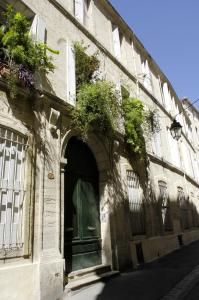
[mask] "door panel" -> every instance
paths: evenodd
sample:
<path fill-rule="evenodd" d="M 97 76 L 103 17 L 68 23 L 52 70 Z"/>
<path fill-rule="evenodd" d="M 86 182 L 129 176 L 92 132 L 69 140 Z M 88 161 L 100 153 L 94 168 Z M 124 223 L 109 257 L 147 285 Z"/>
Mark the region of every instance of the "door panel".
<path fill-rule="evenodd" d="M 66 156 L 68 163 L 65 174 L 65 223 L 64 248 L 66 263 L 66 271 L 68 272 L 101 264 L 101 248 L 100 229 L 99 206 L 98 179 L 98 172 L 95 160 L 89 148 L 81 141 L 73 141 L 71 144 Z"/>

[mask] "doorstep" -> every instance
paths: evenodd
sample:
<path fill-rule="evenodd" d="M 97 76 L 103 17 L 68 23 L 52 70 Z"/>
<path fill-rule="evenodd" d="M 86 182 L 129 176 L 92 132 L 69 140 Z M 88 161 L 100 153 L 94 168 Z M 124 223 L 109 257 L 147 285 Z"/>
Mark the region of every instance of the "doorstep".
<path fill-rule="evenodd" d="M 68 283 L 65 287 L 64 295 L 65 294 L 71 293 L 89 285 L 90 285 L 99 281 L 104 280 L 113 276 L 119 275 L 119 271 L 112 271 L 110 265 L 100 265 L 93 267 L 84 269 L 77 271 L 71 272 L 68 276 Z"/>

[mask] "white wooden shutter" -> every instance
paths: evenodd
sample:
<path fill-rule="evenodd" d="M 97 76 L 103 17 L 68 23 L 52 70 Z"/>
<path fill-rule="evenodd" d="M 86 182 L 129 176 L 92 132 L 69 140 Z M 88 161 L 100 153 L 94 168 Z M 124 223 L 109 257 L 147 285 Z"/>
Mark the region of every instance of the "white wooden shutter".
<path fill-rule="evenodd" d="M 142 67 L 143 79 L 143 83 L 146 88 L 151 92 L 152 92 L 152 84 L 151 75 L 147 59 L 146 61 L 142 63 Z"/>
<path fill-rule="evenodd" d="M 37 39 L 37 21 L 38 17 L 39 16 L 35 15 L 31 26 L 30 31 L 29 33 L 32 39 L 36 41 Z"/>
<path fill-rule="evenodd" d="M 30 35 L 32 38 L 33 39 L 38 42 L 45 43 L 46 33 L 46 27 L 44 22 L 42 18 L 37 15 L 35 15 L 35 16 L 32 23 L 30 30 Z"/>
<path fill-rule="evenodd" d="M 80 22 L 83 24 L 84 20 L 84 0 L 75 0 L 74 5 L 75 3 L 75 18 Z"/>
<path fill-rule="evenodd" d="M 165 102 L 166 109 L 167 108 L 170 112 L 171 108 L 171 97 L 169 92 L 167 83 L 164 83 L 163 86 L 163 94 Z"/>
<path fill-rule="evenodd" d="M 178 141 L 174 140 L 169 129 L 167 130 L 169 145 L 170 153 L 170 157 L 169 159 L 172 164 L 178 167 L 182 166 L 181 165 L 180 156 L 180 154 L 178 146 Z"/>
<path fill-rule="evenodd" d="M 160 101 L 162 105 L 165 105 L 164 100 L 163 91 L 162 87 L 162 83 L 160 77 L 158 77 L 159 84 L 159 88 L 161 97 L 160 96 Z"/>
<path fill-rule="evenodd" d="M 117 26 L 113 25 L 112 29 L 113 41 L 113 45 L 114 53 L 116 58 L 119 59 L 121 58 L 121 50 L 120 41 L 119 30 Z"/>
<path fill-rule="evenodd" d="M 184 141 L 181 145 L 182 147 L 183 159 L 183 163 L 184 169 L 186 173 L 191 174 L 190 164 L 191 164 L 189 155 L 187 147 Z"/>
<path fill-rule="evenodd" d="M 68 100 L 71 105 L 75 106 L 76 100 L 76 84 L 75 67 L 75 56 L 74 49 L 73 45 L 69 42 L 68 43 L 68 49 L 67 54 L 68 52 L 67 63 L 67 80 L 68 84 L 67 88 L 68 94 Z"/>
<path fill-rule="evenodd" d="M 26 147 L 25 143 L 24 138 L 10 130 L 0 127 L 0 249 L 22 248 L 23 244 L 23 229 L 22 231 L 23 223 L 22 224 L 23 216 L 23 208 L 24 196 L 25 192 L 24 189 L 25 167 L 25 151 Z"/>
<path fill-rule="evenodd" d="M 162 152 L 161 137 L 160 131 L 156 132 L 153 133 L 152 143 L 152 147 L 153 153 L 160 157 L 162 156 Z"/>
<path fill-rule="evenodd" d="M 89 6 L 90 8 L 90 0 L 84 0 L 84 13 L 83 11 L 84 15 L 84 23 L 88 28 L 89 24 L 90 20 L 89 22 L 90 15 L 89 10 L 90 10 Z"/>
<path fill-rule="evenodd" d="M 45 42 L 46 34 L 46 26 L 42 18 L 40 17 L 38 17 L 37 26 L 37 41 L 42 42 L 40 43 L 45 43 L 46 41 Z"/>

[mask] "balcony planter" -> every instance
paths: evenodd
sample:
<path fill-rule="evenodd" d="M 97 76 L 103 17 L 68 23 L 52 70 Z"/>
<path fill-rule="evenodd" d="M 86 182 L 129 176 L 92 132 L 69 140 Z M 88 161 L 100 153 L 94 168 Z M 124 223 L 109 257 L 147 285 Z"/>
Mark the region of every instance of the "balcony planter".
<path fill-rule="evenodd" d="M 53 58 L 47 54 L 47 50 L 48 51 L 54 54 L 60 53 L 50 48 L 44 43 L 33 41 L 29 33 L 30 31 L 30 24 L 26 17 L 19 12 L 15 12 L 11 6 L 8 6 L 7 10 L 2 16 L 4 23 L 0 28 L 0 76 L 5 77 L 7 81 L 10 92 L 11 98 L 15 98 L 17 94 L 17 87 L 20 86 L 31 89 L 34 88 L 35 81 L 34 78 L 34 74 L 43 72 L 47 73 L 49 72 L 53 72 L 55 67 L 53 63 Z"/>

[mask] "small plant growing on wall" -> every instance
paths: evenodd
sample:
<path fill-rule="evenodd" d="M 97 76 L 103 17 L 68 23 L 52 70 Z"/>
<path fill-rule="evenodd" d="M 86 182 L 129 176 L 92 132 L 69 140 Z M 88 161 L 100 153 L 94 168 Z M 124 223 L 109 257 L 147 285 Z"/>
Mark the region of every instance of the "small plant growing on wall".
<path fill-rule="evenodd" d="M 31 88 L 34 87 L 35 81 L 35 72 L 53 72 L 55 67 L 53 63 L 53 57 L 48 55 L 48 51 L 57 55 L 59 53 L 49 48 L 46 44 L 33 41 L 29 34 L 30 30 L 30 23 L 24 15 L 19 12 L 14 12 L 12 6 L 8 6 L 6 12 L 2 13 L 3 24 L 0 27 L 0 67 L 1 75 L 5 75 L 8 80 L 8 84 L 10 88 L 10 92 L 12 97 L 16 97 L 17 88 L 17 84 L 20 82 L 25 87 Z"/>

